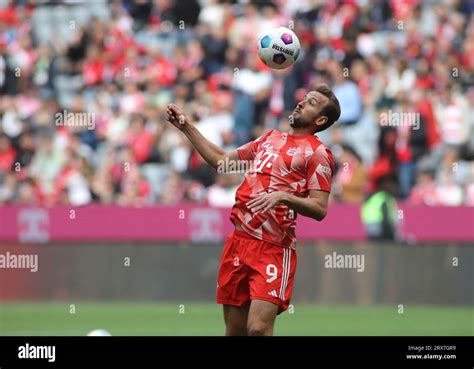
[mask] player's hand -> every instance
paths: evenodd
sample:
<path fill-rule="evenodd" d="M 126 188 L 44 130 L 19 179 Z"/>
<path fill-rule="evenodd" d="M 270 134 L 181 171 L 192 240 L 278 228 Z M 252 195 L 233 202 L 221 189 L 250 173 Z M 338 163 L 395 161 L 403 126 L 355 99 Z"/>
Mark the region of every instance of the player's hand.
<path fill-rule="evenodd" d="M 249 209 L 255 214 L 262 212 L 266 212 L 275 206 L 278 205 L 284 204 L 287 198 L 288 193 L 281 191 L 275 191 L 277 192 L 268 193 L 251 200 L 246 204 Z"/>
<path fill-rule="evenodd" d="M 180 107 L 174 104 L 168 104 L 167 107 L 167 117 L 166 121 L 172 124 L 177 128 L 180 130 L 184 130 L 190 123 L 190 122 L 186 115 Z"/>

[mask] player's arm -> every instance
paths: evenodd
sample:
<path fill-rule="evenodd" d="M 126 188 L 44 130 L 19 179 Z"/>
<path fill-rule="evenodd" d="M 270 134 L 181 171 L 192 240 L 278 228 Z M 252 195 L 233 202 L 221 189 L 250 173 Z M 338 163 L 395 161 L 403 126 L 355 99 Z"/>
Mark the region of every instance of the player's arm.
<path fill-rule="evenodd" d="M 188 117 L 184 113 L 181 108 L 174 104 L 169 104 L 167 108 L 167 115 L 168 113 L 167 121 L 183 132 L 205 161 L 216 169 L 219 167 L 219 163 L 223 163 L 226 159 L 230 161 L 239 159 L 237 151 L 234 151 L 227 153 L 221 148 L 214 144 L 204 137 L 194 125 L 190 122 Z"/>
<path fill-rule="evenodd" d="M 324 191 L 320 190 L 310 190 L 308 198 L 303 198 L 299 197 L 289 194 L 284 198 L 283 203 L 293 210 L 300 214 L 314 219 L 320 221 L 324 219 L 327 213 L 328 206 L 329 192 Z"/>
<path fill-rule="evenodd" d="M 249 201 L 247 205 L 253 212 L 267 211 L 276 205 L 283 204 L 300 214 L 314 219 L 319 221 L 323 220 L 327 212 L 329 195 L 333 169 L 333 162 L 332 155 L 328 149 L 321 144 L 309 160 L 307 172 L 307 181 L 308 197 L 299 197 L 286 192 L 280 191 L 265 194 Z"/>
<path fill-rule="evenodd" d="M 291 194 L 281 191 L 272 192 L 256 198 L 248 202 L 247 205 L 254 214 L 261 212 L 265 212 L 277 205 L 285 205 L 300 214 L 314 219 L 319 221 L 323 220 L 327 213 L 328 206 L 329 192 L 321 190 L 309 190 L 309 196 L 305 198 L 295 196 Z"/>

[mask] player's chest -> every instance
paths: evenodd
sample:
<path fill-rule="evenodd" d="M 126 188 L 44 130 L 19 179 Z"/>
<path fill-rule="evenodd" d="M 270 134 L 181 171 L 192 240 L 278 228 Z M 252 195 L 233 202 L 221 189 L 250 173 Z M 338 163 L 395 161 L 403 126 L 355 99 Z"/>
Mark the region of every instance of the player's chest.
<path fill-rule="evenodd" d="M 297 143 L 297 142 L 288 141 L 283 144 L 274 145 L 270 142 L 266 142 L 261 145 L 255 157 L 254 166 L 255 170 L 260 173 L 268 173 L 273 172 L 275 175 L 278 171 L 282 174 L 287 172 L 300 173 L 305 173 L 307 163 L 307 159 L 313 152 L 303 145 Z"/>

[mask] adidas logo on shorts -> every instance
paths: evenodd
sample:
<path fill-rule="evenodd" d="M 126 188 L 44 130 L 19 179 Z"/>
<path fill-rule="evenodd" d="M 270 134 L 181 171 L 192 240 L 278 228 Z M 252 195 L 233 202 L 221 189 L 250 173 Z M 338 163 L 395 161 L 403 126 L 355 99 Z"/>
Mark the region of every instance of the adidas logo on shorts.
<path fill-rule="evenodd" d="M 278 297 L 278 295 L 276 291 L 277 290 L 272 290 L 272 291 L 268 293 L 270 295 L 276 297 Z"/>

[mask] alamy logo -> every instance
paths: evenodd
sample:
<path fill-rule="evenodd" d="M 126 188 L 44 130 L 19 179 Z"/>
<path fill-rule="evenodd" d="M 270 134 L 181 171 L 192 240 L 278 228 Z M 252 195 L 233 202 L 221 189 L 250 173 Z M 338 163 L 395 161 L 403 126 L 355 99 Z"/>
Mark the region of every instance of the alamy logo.
<path fill-rule="evenodd" d="M 357 254 L 338 254 L 334 252 L 325 256 L 325 268 L 334 269 L 357 269 L 358 272 L 363 272 L 365 269 L 365 255 Z"/>
<path fill-rule="evenodd" d="M 89 130 L 95 130 L 95 113 L 89 112 L 70 112 L 65 109 L 61 112 L 57 112 L 55 115 L 55 126 L 76 127 L 85 127 Z"/>
<path fill-rule="evenodd" d="M 21 254 L 19 255 L 15 254 L 11 254 L 9 251 L 4 254 L 0 254 L 0 269 L 30 269 L 30 272 L 37 272 L 38 268 L 38 255 L 34 254 Z"/>
<path fill-rule="evenodd" d="M 224 160 L 218 160 L 217 165 L 217 171 L 219 174 L 228 173 L 245 173 L 251 170 L 254 164 L 254 160 L 231 160 L 226 156 Z"/>
<path fill-rule="evenodd" d="M 383 126 L 392 126 L 396 127 L 405 126 L 412 127 L 414 131 L 420 128 L 420 112 L 395 112 L 390 109 L 388 111 L 380 114 L 380 124 Z"/>
<path fill-rule="evenodd" d="M 18 351 L 18 359 L 48 359 L 48 362 L 55 362 L 55 346 L 38 346 L 30 345 L 27 343 L 23 346 L 19 346 Z"/>

